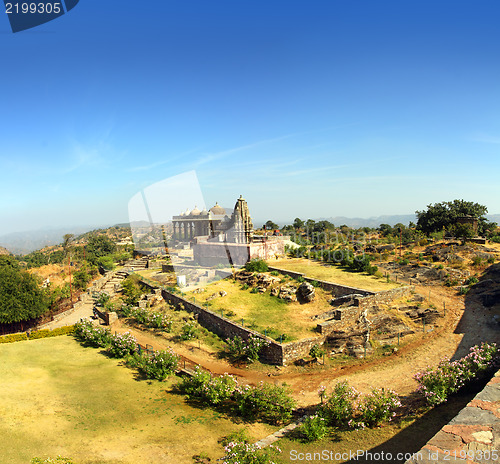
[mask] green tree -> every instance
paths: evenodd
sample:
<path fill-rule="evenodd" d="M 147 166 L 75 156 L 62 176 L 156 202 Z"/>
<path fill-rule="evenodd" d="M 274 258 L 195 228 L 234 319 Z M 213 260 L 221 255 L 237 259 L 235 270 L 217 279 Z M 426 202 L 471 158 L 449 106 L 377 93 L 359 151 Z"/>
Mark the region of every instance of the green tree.
<path fill-rule="evenodd" d="M 416 211 L 417 219 L 417 229 L 428 235 L 434 232 L 441 232 L 444 228 L 448 231 L 456 222 L 458 217 L 463 216 L 472 216 L 478 219 L 478 233 L 481 235 L 487 231 L 493 229 L 496 225 L 488 221 L 486 217 L 487 207 L 473 202 L 462 200 L 452 200 L 454 201 L 437 203 L 428 205 L 426 210 L 420 211 Z"/>
<path fill-rule="evenodd" d="M 40 289 L 37 281 L 35 277 L 27 272 L 20 270 L 17 262 L 13 262 L 8 257 L 0 257 L 0 323 L 11 323 L 27 321 L 38 317 L 49 309 L 49 299 L 47 293 Z"/>
<path fill-rule="evenodd" d="M 303 228 L 304 226 L 304 221 L 299 218 L 295 218 L 293 223 L 293 227 L 297 230 Z"/>
<path fill-rule="evenodd" d="M 114 242 L 105 235 L 92 235 L 88 240 L 86 248 L 86 252 L 87 260 L 92 264 L 96 265 L 99 258 L 112 254 L 116 251 L 116 246 Z"/>
<path fill-rule="evenodd" d="M 264 227 L 263 228 L 267 230 L 274 230 L 279 229 L 279 226 L 271 220 L 268 220 L 264 225 Z"/>

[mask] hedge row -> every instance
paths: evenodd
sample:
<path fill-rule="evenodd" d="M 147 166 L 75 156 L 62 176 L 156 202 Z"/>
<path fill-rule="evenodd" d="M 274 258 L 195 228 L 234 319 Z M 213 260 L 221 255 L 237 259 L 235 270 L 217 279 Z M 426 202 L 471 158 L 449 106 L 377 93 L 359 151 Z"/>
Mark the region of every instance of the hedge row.
<path fill-rule="evenodd" d="M 53 330 L 45 329 L 40 330 L 31 332 L 29 335 L 26 332 L 1 336 L 0 337 L 0 344 L 5 343 L 10 343 L 20 341 L 39 339 L 44 338 L 48 338 L 63 335 L 70 334 L 74 332 L 74 326 L 67 326 L 59 328 Z"/>

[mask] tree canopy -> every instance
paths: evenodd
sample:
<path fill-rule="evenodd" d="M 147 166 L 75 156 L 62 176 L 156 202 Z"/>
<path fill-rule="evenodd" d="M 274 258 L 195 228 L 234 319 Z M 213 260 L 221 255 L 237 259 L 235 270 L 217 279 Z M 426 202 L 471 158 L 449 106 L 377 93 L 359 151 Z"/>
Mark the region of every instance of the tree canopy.
<path fill-rule="evenodd" d="M 420 211 L 416 211 L 417 219 L 417 228 L 426 234 L 443 231 L 443 228 L 450 231 L 455 225 L 459 216 L 472 216 L 478 219 L 478 234 L 482 234 L 496 227 L 496 224 L 490 222 L 486 219 L 487 207 L 473 202 L 462 200 L 453 200 L 453 201 L 437 203 L 428 205 L 426 210 Z"/>
<path fill-rule="evenodd" d="M 20 270 L 17 262 L 9 257 L 0 256 L 0 323 L 12 323 L 30 320 L 38 317 L 49 309 L 49 301 L 48 297 L 43 290 L 39 288 L 38 283 L 35 277 L 27 272 Z"/>

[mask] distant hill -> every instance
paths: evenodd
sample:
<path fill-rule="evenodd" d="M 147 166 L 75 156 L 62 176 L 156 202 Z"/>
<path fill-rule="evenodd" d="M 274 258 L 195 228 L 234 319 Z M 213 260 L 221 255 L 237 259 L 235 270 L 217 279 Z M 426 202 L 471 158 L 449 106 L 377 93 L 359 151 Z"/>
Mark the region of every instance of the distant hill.
<path fill-rule="evenodd" d="M 0 246 L 0 255 L 11 255 L 11 253 L 5 248 Z"/>
<path fill-rule="evenodd" d="M 64 234 L 74 234 L 75 237 L 96 229 L 96 226 L 79 226 L 74 227 L 51 229 L 46 229 L 30 231 L 16 232 L 0 236 L 0 246 L 5 247 L 13 253 L 23 255 L 42 248 L 62 243 Z M 105 229 L 109 226 L 98 226 Z"/>
<path fill-rule="evenodd" d="M 409 214 L 407 215 L 388 215 L 366 218 L 350 218 L 341 216 L 326 218 L 321 218 L 318 220 L 327 220 L 337 226 L 347 225 L 347 226 L 355 228 L 364 227 L 371 227 L 375 228 L 382 224 L 388 224 L 393 227 L 396 223 L 401 223 L 408 226 L 410 222 L 416 223 L 416 214 Z"/>

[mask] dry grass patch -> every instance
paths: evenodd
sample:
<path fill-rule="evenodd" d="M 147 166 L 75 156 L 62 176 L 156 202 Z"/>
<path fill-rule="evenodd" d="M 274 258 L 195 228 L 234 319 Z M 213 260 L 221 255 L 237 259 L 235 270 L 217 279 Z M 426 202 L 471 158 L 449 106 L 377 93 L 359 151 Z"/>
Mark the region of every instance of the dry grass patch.
<path fill-rule="evenodd" d="M 345 271 L 341 267 L 324 264 L 312 260 L 301 258 L 288 258 L 284 259 L 269 261 L 270 266 L 302 273 L 307 277 L 357 288 L 376 292 L 401 286 L 394 283 L 387 283 L 384 279 L 369 275 L 365 273 L 357 273 Z"/>
<path fill-rule="evenodd" d="M 167 393 L 175 379 L 165 382 L 134 380 L 134 371 L 119 365 L 120 361 L 108 358 L 95 349 L 82 347 L 69 336 L 0 345 L 0 379 L 1 414 L 0 429 L 0 449 L 2 453 L 1 464 L 27 464 L 33 456 L 45 457 L 61 455 L 73 458 L 78 464 L 117 463 L 149 464 L 154 463 L 192 463 L 192 456 L 204 452 L 216 459 L 223 454 L 218 439 L 242 427 L 213 410 L 193 408 L 185 403 L 183 396 Z M 264 437 L 276 429 L 264 424 L 256 424 L 249 427 L 250 436 L 256 439 Z"/>
<path fill-rule="evenodd" d="M 317 288 L 315 299 L 310 303 L 300 304 L 299 302 L 287 303 L 283 300 L 269 295 L 269 290 L 262 294 L 258 293 L 252 293 L 250 288 L 243 290 L 241 284 L 230 279 L 225 279 L 211 284 L 206 287 L 206 292 L 196 294 L 191 292 L 186 294 L 189 299 L 195 298 L 197 303 L 205 306 L 208 298 L 215 293 L 224 291 L 228 294 L 223 297 L 217 297 L 210 301 L 208 308 L 213 311 L 223 315 L 241 324 L 243 319 L 243 325 L 259 332 L 279 339 L 279 334 L 287 334 L 286 341 L 311 337 L 315 335 L 314 329 L 317 325 L 317 321 L 312 321 L 311 316 L 332 309 L 328 302 L 331 297 L 329 293 Z"/>

